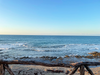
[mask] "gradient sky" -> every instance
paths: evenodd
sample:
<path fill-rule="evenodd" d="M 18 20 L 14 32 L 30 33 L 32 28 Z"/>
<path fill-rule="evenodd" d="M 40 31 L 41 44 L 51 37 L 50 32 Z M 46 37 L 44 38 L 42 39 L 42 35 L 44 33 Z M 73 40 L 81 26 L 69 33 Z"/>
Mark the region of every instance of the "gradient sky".
<path fill-rule="evenodd" d="M 15 35 L 99 35 L 100 37 L 100 0 L 0 0 L 0 34 Z"/>

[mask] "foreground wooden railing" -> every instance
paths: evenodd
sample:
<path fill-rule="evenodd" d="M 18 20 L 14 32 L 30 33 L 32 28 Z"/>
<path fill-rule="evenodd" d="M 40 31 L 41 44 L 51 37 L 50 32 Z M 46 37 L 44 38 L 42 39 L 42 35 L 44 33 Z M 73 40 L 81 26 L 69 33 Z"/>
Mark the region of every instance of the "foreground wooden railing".
<path fill-rule="evenodd" d="M 5 69 L 7 69 L 7 71 L 11 74 L 9 75 L 14 75 L 14 74 L 11 70 L 8 64 L 22 64 L 35 65 L 39 65 L 51 67 L 74 67 L 74 68 L 70 74 L 68 75 L 74 75 L 74 73 L 78 70 L 76 69 L 80 68 L 80 75 L 84 75 L 85 73 L 84 68 L 86 68 L 88 72 L 92 75 L 95 75 L 93 73 L 88 66 L 95 66 L 100 65 L 100 62 L 81 62 L 77 63 L 65 64 L 67 65 L 63 64 L 51 64 L 38 62 L 32 61 L 20 61 L 16 60 L 12 61 L 6 61 L 0 60 L 0 75 L 4 75 L 5 73 Z"/>

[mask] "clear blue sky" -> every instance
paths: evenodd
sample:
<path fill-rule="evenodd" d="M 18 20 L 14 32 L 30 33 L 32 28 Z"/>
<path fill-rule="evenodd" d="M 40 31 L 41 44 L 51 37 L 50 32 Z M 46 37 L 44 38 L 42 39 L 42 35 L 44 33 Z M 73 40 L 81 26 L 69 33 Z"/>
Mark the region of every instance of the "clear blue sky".
<path fill-rule="evenodd" d="M 99 35 L 100 37 L 100 0 L 0 0 L 0 34 L 17 35 Z"/>

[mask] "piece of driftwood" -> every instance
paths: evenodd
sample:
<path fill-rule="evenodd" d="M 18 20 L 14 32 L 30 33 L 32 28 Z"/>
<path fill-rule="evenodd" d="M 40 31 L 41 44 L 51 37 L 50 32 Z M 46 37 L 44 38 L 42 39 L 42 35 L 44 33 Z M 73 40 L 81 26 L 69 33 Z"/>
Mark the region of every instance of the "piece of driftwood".
<path fill-rule="evenodd" d="M 16 60 L 12 61 L 4 61 L 0 60 L 0 64 L 22 64 L 35 65 L 39 65 L 51 67 L 69 67 L 73 65 L 68 64 L 64 64 L 56 63 L 58 64 L 54 63 L 56 64 L 51 63 L 51 64 L 39 62 L 31 61 L 20 61 Z"/>
<path fill-rule="evenodd" d="M 85 67 L 91 75 L 94 75 L 90 68 L 88 66 L 84 65 Z"/>
<path fill-rule="evenodd" d="M 4 64 L 0 64 L 0 75 L 5 75 L 5 71 Z"/>
<path fill-rule="evenodd" d="M 9 64 L 5 64 L 4 66 L 6 70 L 7 68 L 7 71 L 11 74 L 9 75 L 14 75 L 14 73 L 13 73 L 8 65 Z"/>
<path fill-rule="evenodd" d="M 0 64 L 22 64 L 35 65 L 41 65 L 51 67 L 68 67 L 72 66 L 72 67 L 84 65 L 91 66 L 95 66 L 100 65 L 100 62 L 84 62 L 74 63 L 68 64 L 64 64 L 56 63 L 58 64 L 54 63 L 56 64 L 50 63 L 52 64 L 48 63 L 50 64 L 46 63 L 39 62 L 33 61 L 20 61 L 16 60 L 12 61 L 6 61 L 0 60 Z"/>
<path fill-rule="evenodd" d="M 68 75 L 73 75 L 77 70 L 79 67 L 80 66 L 75 66 L 71 73 Z"/>
<path fill-rule="evenodd" d="M 81 66 L 80 67 L 80 75 L 84 75 L 84 65 L 83 65 Z"/>
<path fill-rule="evenodd" d="M 100 62 L 80 62 L 75 65 L 74 66 L 86 65 L 89 66 L 95 66 L 100 65 Z"/>
<path fill-rule="evenodd" d="M 90 68 L 87 66 L 90 65 L 90 63 L 89 62 L 86 66 L 86 64 L 85 62 L 81 63 L 76 64 L 73 70 L 69 75 L 73 75 L 77 70 L 80 66 L 80 75 L 85 75 L 85 72 L 84 67 L 85 67 L 90 74 L 90 75 L 94 75 Z M 95 62 L 91 64 L 92 66 L 95 65 L 96 65 Z M 85 64 L 85 65 L 84 65 L 84 64 Z"/>
<path fill-rule="evenodd" d="M 14 75 L 9 66 L 7 65 L 10 64 L 22 64 L 35 65 L 39 65 L 51 67 L 70 67 L 70 66 L 74 67 L 74 68 L 70 74 L 68 75 L 72 75 L 78 70 L 76 69 L 80 68 L 80 75 L 84 75 L 85 70 L 84 72 L 84 66 L 86 68 L 88 72 L 92 75 L 95 75 L 93 73 L 88 66 L 95 66 L 100 65 L 100 62 L 82 62 L 76 63 L 66 64 L 62 64 L 56 63 L 58 64 L 52 64 L 51 62 L 51 64 L 39 62 L 33 61 L 23 61 L 19 60 L 21 61 L 16 60 L 12 61 L 6 61 L 0 60 L 0 75 L 4 75 L 5 74 L 5 70 L 6 68 L 8 72 L 12 75 Z"/>

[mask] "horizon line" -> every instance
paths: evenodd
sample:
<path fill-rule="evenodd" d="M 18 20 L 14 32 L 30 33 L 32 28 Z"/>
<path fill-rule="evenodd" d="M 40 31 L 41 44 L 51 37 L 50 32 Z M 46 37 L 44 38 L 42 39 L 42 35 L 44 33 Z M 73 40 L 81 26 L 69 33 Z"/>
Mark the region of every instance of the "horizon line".
<path fill-rule="evenodd" d="M 36 36 L 100 36 L 100 35 L 53 35 L 55 34 L 49 35 L 42 35 L 36 34 L 38 35 L 34 34 L 30 35 L 32 34 L 0 34 L 1 35 L 23 35 Z"/>

